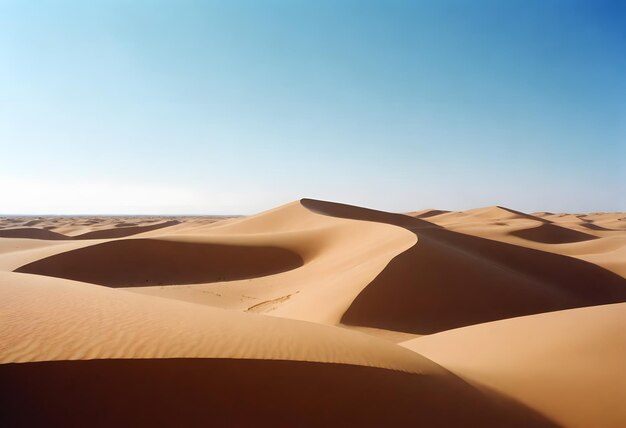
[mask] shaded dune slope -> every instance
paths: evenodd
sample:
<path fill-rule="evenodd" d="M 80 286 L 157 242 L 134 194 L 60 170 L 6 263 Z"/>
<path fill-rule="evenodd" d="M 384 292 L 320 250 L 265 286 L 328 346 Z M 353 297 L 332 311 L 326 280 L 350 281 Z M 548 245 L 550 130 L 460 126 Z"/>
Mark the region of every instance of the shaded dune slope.
<path fill-rule="evenodd" d="M 301 204 L 316 212 L 334 216 L 384 222 L 402 227 L 415 233 L 418 240 L 416 244 L 393 259 L 386 267 L 355 299 L 342 318 L 343 324 L 381 328 L 420 334 L 428 334 L 462 326 L 518 316 L 585 306 L 626 301 L 626 280 L 615 274 L 590 263 L 559 255 L 467 235 L 447 230 L 422 220 L 403 215 L 392 214 L 339 204 L 304 199 Z"/>
<path fill-rule="evenodd" d="M 298 254 L 283 248 L 264 246 L 243 246 L 150 239 L 127 239 L 108 242 L 64 252 L 29 263 L 15 270 L 16 272 L 27 273 L 63 278 L 113 287 L 131 287 L 176 284 L 189 284 L 236 280 L 269 275 L 296 268 L 302 265 L 302 260 Z"/>
<path fill-rule="evenodd" d="M 598 239 L 598 237 L 582 232 L 558 226 L 553 224 L 546 223 L 539 226 L 512 231 L 510 234 L 527 240 L 543 243 L 552 244 L 560 244 L 586 241 L 596 239 Z"/>
<path fill-rule="evenodd" d="M 22 228 L 6 229 L 0 230 L 0 238 L 20 238 L 31 239 L 54 240 L 69 240 L 73 238 L 62 234 L 45 229 L 36 228 L 32 227 Z"/>
<path fill-rule="evenodd" d="M 73 239 L 109 239 L 126 237 L 134 235 L 164 228 L 180 224 L 180 221 L 172 220 L 152 225 L 123 227 L 116 227 L 108 229 L 92 231 L 71 237 Z"/>
<path fill-rule="evenodd" d="M 374 368 L 345 365 L 289 361 L 220 359 L 151 359 L 147 360 L 110 360 L 70 361 L 1 365 L 0 381 L 4 387 L 1 395 L 6 411 L 0 417 L 6 426 L 86 426 L 300 426 L 397 426 L 405 424 L 413 426 L 474 426 L 551 427 L 555 425 L 529 409 L 497 395 L 485 393 L 455 379 L 428 375 L 418 375 Z"/>
<path fill-rule="evenodd" d="M 486 222 L 503 222 L 525 220 L 541 223 L 552 223 L 547 219 L 518 211 L 508 208 L 500 206 L 489 206 L 491 207 L 478 208 L 465 211 L 456 211 L 440 213 L 430 216 L 434 220 L 438 223 L 448 225 L 459 223 Z"/>
<path fill-rule="evenodd" d="M 579 225 L 590 230 L 597 231 L 606 231 L 610 232 L 615 231 L 620 231 L 617 229 L 613 229 L 605 227 L 602 226 L 594 223 L 587 222 L 583 222 L 579 224 Z"/>

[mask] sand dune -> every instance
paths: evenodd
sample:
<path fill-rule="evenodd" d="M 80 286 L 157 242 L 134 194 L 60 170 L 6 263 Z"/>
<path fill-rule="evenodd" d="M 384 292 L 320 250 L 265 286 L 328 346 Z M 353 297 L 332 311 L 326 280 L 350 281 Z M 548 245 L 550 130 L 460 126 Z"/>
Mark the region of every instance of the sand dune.
<path fill-rule="evenodd" d="M 175 219 L 171 221 L 167 221 L 153 225 L 141 226 L 134 224 L 132 226 L 126 225 L 120 226 L 120 224 L 116 224 L 114 228 L 94 231 L 88 232 L 73 236 L 73 239 L 103 239 L 118 238 L 130 236 L 175 225 L 181 223 Z"/>
<path fill-rule="evenodd" d="M 428 209 L 423 209 L 425 210 L 416 211 L 407 213 L 405 214 L 416 218 L 426 218 L 436 216 L 447 213 L 451 212 L 446 210 Z"/>
<path fill-rule="evenodd" d="M 550 223 L 550 220 L 543 217 L 536 216 L 500 206 L 492 206 L 488 207 L 480 208 L 459 212 L 452 211 L 444 212 L 429 216 L 436 220 L 437 224 L 448 226 L 461 222 L 465 224 L 475 222 L 495 222 L 504 223 L 512 221 L 526 220 L 539 223 Z"/>
<path fill-rule="evenodd" d="M 0 276 L 0 299 L 2 319 L 0 326 L 1 363 L 114 358 L 237 358 L 282 359 L 353 364 L 395 369 L 416 373 L 441 373 L 441 369 L 427 360 L 387 342 L 370 336 L 341 329 L 299 321 L 260 316 L 149 296 L 73 281 L 36 275 L 2 272 Z"/>
<path fill-rule="evenodd" d="M 111 227 L 99 230 L 95 230 L 72 236 L 46 229 L 32 227 L 0 229 L 0 237 L 6 237 L 36 239 L 61 240 L 68 240 L 73 239 L 77 240 L 84 239 L 109 239 L 126 237 L 179 224 L 180 222 L 176 220 L 167 221 L 152 225 L 140 226 L 133 222 L 131 227 L 128 223 L 116 224 L 111 225 Z M 25 224 L 33 224 L 33 220 Z"/>
<path fill-rule="evenodd" d="M 536 315 L 467 327 L 405 342 L 404 346 L 419 352 L 472 382 L 488 386 L 536 409 L 563 426 L 578 427 L 622 427 L 626 425 L 626 410 L 623 405 L 626 391 L 626 334 L 626 304 L 615 304 Z"/>
<path fill-rule="evenodd" d="M 2 417 L 11 422 L 82 425 L 96 420 L 95 425 L 126 424 L 139 420 L 160 425 L 181 420 L 196 423 L 271 423 L 286 427 L 306 416 L 301 424 L 318 426 L 324 422 L 357 420 L 371 427 L 389 419 L 401 423 L 431 422 L 452 425 L 469 418 L 480 423 L 516 426 L 552 426 L 549 422 L 531 410 L 495 393 L 485 394 L 417 354 L 368 335 L 304 322 L 251 315 L 135 294 L 66 280 L 13 273 L 0 274 L 0 296 L 2 319 L 0 330 L 1 355 L 0 380 L 12 390 L 3 397 L 5 403 L 12 403 Z M 212 404 L 209 415 L 203 403 Z M 164 405 L 154 409 L 154 403 L 162 401 Z"/>
<path fill-rule="evenodd" d="M 302 201 L 305 206 L 328 215 L 382 221 L 401 226 L 417 235 L 417 244 L 394 258 L 389 264 L 357 297 L 342 318 L 342 323 L 425 334 L 466 325 L 523 315 L 591 305 L 626 301 L 626 280 L 595 265 L 574 259 L 453 232 L 419 219 L 317 201 Z M 507 215 L 516 216 L 520 215 L 506 211 Z"/>
<path fill-rule="evenodd" d="M 625 422 L 617 401 L 626 394 L 626 382 L 619 365 L 626 355 L 623 336 L 626 295 L 626 215 L 616 213 L 563 215 L 547 213 L 531 215 L 499 206 L 459 212 L 430 209 L 403 215 L 306 198 L 250 217 L 223 219 L 212 217 L 164 219 L 149 217 L 0 218 L 0 380 L 5 411 L 0 418 L 1 425 L 97 425 L 342 426 L 348 425 L 507 426 L 620 426 Z"/>
<path fill-rule="evenodd" d="M 292 251 L 300 256 L 303 261 L 303 266 L 276 275 L 250 280 L 189 286 L 157 287 L 143 287 L 134 291 L 142 293 L 202 303 L 225 308 L 266 313 L 276 316 L 310 321 L 332 325 L 337 325 L 354 299 L 394 257 L 415 243 L 415 236 L 407 231 L 384 223 L 357 221 L 329 216 L 313 212 L 297 201 L 255 216 L 197 228 L 181 229 L 176 239 L 200 239 L 208 242 L 244 245 L 272 245 Z"/>
<path fill-rule="evenodd" d="M 609 253 L 623 246 L 625 241 L 626 222 L 619 219 L 626 219 L 625 213 L 601 213 L 581 215 L 542 213 L 535 213 L 535 217 L 543 217 L 548 222 L 544 223 L 521 218 L 505 220 L 496 216 L 491 220 L 456 221 L 452 222 L 437 216 L 429 218 L 430 221 L 451 230 L 475 236 L 540 250 L 578 258 L 592 263 L 624 277 L 623 273 L 626 266 L 626 259 L 609 255 Z M 449 213 L 458 217 L 462 213 Z"/>
<path fill-rule="evenodd" d="M 561 227 L 551 224 L 544 224 L 539 226 L 512 231 L 511 235 L 519 237 L 527 240 L 544 243 L 553 244 L 559 244 L 586 241 L 598 238 L 594 236 L 574 230 Z"/>
<path fill-rule="evenodd" d="M 0 237 L 5 238 L 19 238 L 34 239 L 57 240 L 66 240 L 71 238 L 62 234 L 45 229 L 41 229 L 32 227 L 26 228 L 20 228 L 8 229 L 0 230 Z"/>

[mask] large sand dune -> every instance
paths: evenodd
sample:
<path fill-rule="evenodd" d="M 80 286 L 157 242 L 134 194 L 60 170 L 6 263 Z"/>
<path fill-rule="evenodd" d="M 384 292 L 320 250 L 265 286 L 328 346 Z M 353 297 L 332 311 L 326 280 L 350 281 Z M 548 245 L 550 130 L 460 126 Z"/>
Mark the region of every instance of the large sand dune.
<path fill-rule="evenodd" d="M 251 217 L 233 218 L 53 217 L 0 219 L 0 378 L 4 425 L 95 426 L 179 425 L 260 426 L 398 425 L 453 426 L 619 426 L 626 423 L 626 412 L 618 405 L 626 394 L 624 332 L 626 313 L 626 215 L 609 213 L 566 215 L 546 213 L 527 214 L 498 206 L 457 213 L 431 209 L 404 215 L 305 198 Z"/>

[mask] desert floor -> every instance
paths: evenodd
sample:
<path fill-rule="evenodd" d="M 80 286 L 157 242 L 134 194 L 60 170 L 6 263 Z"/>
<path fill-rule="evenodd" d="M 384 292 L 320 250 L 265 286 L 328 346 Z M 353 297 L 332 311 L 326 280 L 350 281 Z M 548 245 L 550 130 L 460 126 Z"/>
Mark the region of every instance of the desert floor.
<path fill-rule="evenodd" d="M 626 427 L 626 213 L 561 214 L 547 212 L 528 214 L 497 206 L 458 212 L 431 209 L 399 215 L 336 203 L 304 199 L 249 217 L 1 217 L 0 229 L 0 426 L 231 426 Z"/>

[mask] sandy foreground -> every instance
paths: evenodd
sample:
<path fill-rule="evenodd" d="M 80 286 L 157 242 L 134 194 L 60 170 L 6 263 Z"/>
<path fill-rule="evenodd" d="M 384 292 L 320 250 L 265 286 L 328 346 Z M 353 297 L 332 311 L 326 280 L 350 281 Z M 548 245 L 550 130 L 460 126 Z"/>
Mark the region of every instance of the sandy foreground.
<path fill-rule="evenodd" d="M 561 214 L 548 212 L 527 214 L 499 206 L 456 212 L 428 209 L 402 215 L 335 203 L 304 199 L 249 217 L 3 217 L 0 225 L 0 426 L 328 426 L 625 427 L 626 419 L 626 213 Z"/>

